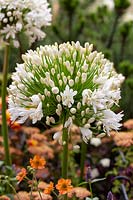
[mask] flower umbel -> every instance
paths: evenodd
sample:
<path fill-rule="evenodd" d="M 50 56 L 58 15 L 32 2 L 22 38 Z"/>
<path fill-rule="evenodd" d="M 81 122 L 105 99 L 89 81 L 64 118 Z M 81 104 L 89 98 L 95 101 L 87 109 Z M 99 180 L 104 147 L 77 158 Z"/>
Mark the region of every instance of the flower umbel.
<path fill-rule="evenodd" d="M 36 155 L 32 158 L 34 159 L 30 159 L 30 164 L 32 168 L 37 169 L 43 169 L 45 167 L 46 163 L 45 159 L 44 158 L 39 156 L 40 155 Z"/>
<path fill-rule="evenodd" d="M 115 114 L 111 109 L 115 104 L 117 107 L 120 97 L 120 86 L 124 79 L 124 78 L 121 74 L 117 74 L 111 62 L 109 60 L 105 59 L 103 54 L 93 50 L 93 45 L 86 42 L 83 48 L 79 42 L 67 43 L 42 46 L 35 51 L 29 50 L 22 58 L 24 62 L 23 64 L 17 64 L 16 72 L 13 74 L 12 78 L 13 82 L 9 87 L 9 110 L 13 121 L 17 120 L 20 123 L 24 123 L 29 118 L 35 123 L 43 118 L 48 126 L 56 124 L 62 123 L 65 115 L 66 124 L 68 129 L 73 123 L 80 127 L 84 142 L 87 142 L 93 135 L 96 136 L 103 131 L 108 134 L 112 129 L 117 130 L 122 126 L 119 122 L 122 118 L 122 113 Z"/>
<path fill-rule="evenodd" d="M 26 176 L 27 172 L 25 168 L 22 168 L 20 172 L 17 174 L 16 178 L 20 183 Z"/>
<path fill-rule="evenodd" d="M 69 179 L 65 179 L 61 178 L 60 181 L 59 179 L 57 185 L 56 183 L 56 188 L 59 192 L 59 194 L 63 195 L 68 193 L 68 192 L 72 190 L 73 186 L 71 184 L 71 180 Z"/>
<path fill-rule="evenodd" d="M 23 31 L 28 38 L 29 39 L 29 43 L 31 44 L 37 40 L 43 39 L 45 37 L 45 33 L 42 30 L 43 27 L 50 25 L 51 19 L 51 11 L 48 4 L 47 0 L 41 0 L 37 1 L 33 0 L 3 0 L 5 1 L 0 1 L 0 35 L 6 41 L 10 39 L 12 40 L 15 47 L 19 46 L 17 35 Z"/>

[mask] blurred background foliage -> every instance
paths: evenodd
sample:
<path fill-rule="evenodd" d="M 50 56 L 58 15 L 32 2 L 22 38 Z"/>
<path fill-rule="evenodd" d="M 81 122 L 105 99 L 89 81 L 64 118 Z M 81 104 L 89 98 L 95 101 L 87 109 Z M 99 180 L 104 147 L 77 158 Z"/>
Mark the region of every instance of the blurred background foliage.
<path fill-rule="evenodd" d="M 20 48 L 18 49 L 11 47 L 10 52 L 10 73 L 15 70 L 16 63 L 22 63 L 21 54 L 26 52 L 28 48 L 29 49 L 36 49 L 36 47 L 40 45 L 51 44 L 56 42 L 60 43 L 68 41 L 75 41 L 79 40 L 82 45 L 85 42 L 93 43 L 96 50 L 101 51 L 105 54 L 105 56 L 113 62 L 118 73 L 122 73 L 125 77 L 125 81 L 122 86 L 122 98 L 121 103 L 120 110 L 123 110 L 125 115 L 124 120 L 133 117 L 133 108 L 132 104 L 133 88 L 133 0 L 68 0 L 49 0 L 50 5 L 51 4 L 53 16 L 52 26 L 50 26 L 45 30 L 46 34 L 46 37 L 43 41 L 35 42 L 30 48 L 27 44 L 27 39 L 23 34 L 19 35 L 20 41 Z M 2 71 L 3 53 L 3 49 L 1 45 L 0 50 L 0 71 Z M 0 76 L 0 83 L 2 79 L 2 73 Z M 10 74 L 9 77 L 10 80 Z"/>

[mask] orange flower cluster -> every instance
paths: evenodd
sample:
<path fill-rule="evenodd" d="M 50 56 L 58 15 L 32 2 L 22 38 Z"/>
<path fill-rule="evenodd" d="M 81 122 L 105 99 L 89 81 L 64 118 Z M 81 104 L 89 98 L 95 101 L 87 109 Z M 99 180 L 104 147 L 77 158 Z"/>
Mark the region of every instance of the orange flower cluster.
<path fill-rule="evenodd" d="M 59 178 L 57 185 L 56 183 L 56 188 L 59 192 L 60 195 L 62 195 L 66 194 L 72 190 L 73 188 L 73 186 L 71 184 L 71 180 L 69 179 L 65 179 L 61 178 L 60 180 Z M 47 194 L 49 194 L 53 191 L 54 187 L 54 183 L 53 182 L 49 182 L 51 183 L 44 189 L 44 193 Z"/>
<path fill-rule="evenodd" d="M 22 168 L 20 172 L 17 174 L 16 178 L 20 183 L 26 176 L 27 172 L 25 168 Z"/>
<path fill-rule="evenodd" d="M 14 196 L 14 200 L 19 200 L 17 199 L 23 200 L 21 199 L 27 200 L 31 200 L 31 192 L 27 193 L 29 192 L 24 191 L 20 191 L 15 195 Z M 41 193 L 42 200 L 52 200 L 52 197 L 49 195 L 43 194 L 45 193 L 40 192 L 40 194 L 39 193 L 38 191 L 33 191 L 32 194 L 32 199 L 35 200 L 40 200 L 40 196 Z"/>
<path fill-rule="evenodd" d="M 79 199 L 84 199 L 89 196 L 91 196 L 91 192 L 86 189 L 87 188 L 79 187 L 74 187 L 68 194 L 68 196 L 71 200 L 73 197 L 77 197 Z"/>
<path fill-rule="evenodd" d="M 30 159 L 30 164 L 33 169 L 43 169 L 44 168 L 46 164 L 46 160 L 44 158 L 39 156 L 40 155 L 36 155 L 32 158 L 34 159 Z"/>
<path fill-rule="evenodd" d="M 117 146 L 121 146 L 128 147 L 132 145 L 133 145 L 133 131 L 129 132 L 120 132 L 116 134 L 115 134 L 113 138 Z"/>
<path fill-rule="evenodd" d="M 49 137 L 44 134 L 45 133 L 40 133 L 40 130 L 39 129 L 34 127 L 35 128 L 31 127 L 26 127 L 22 126 L 22 130 L 26 135 L 27 141 L 26 139 L 27 144 L 27 148 L 28 152 L 34 155 L 38 155 L 46 158 L 47 159 L 53 159 L 54 157 L 54 153 L 55 153 L 52 147 L 52 146 L 48 140 Z"/>
<path fill-rule="evenodd" d="M 59 178 L 57 185 L 56 183 L 56 188 L 59 192 L 59 194 L 63 195 L 68 193 L 68 192 L 72 190 L 73 186 L 71 185 L 71 181 L 72 180 L 68 179 L 61 178 L 60 180 Z"/>
<path fill-rule="evenodd" d="M 32 135 L 36 134 L 40 134 L 40 129 L 36 127 L 30 127 L 22 126 L 22 130 L 25 134 L 29 136 Z"/>

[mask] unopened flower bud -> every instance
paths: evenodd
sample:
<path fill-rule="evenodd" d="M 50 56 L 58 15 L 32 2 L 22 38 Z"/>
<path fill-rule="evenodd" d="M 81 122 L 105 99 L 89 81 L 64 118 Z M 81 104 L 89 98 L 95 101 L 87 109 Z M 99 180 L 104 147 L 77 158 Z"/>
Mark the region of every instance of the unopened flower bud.
<path fill-rule="evenodd" d="M 74 114 L 76 113 L 76 109 L 75 108 L 71 108 L 70 111 L 73 115 Z"/>
<path fill-rule="evenodd" d="M 53 86 L 52 91 L 54 94 L 58 94 L 59 92 L 59 88 L 58 87 L 54 87 Z"/>

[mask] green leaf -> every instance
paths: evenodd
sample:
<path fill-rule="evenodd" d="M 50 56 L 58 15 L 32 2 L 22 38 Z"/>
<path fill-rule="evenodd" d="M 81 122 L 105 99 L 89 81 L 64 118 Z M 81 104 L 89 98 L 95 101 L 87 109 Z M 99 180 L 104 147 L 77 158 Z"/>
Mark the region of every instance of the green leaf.
<path fill-rule="evenodd" d="M 80 186 L 85 184 L 88 184 L 88 182 L 83 182 L 77 185 Z"/>
<path fill-rule="evenodd" d="M 107 178 L 103 177 L 105 178 L 94 179 L 90 182 L 93 183 L 105 180 Z"/>

